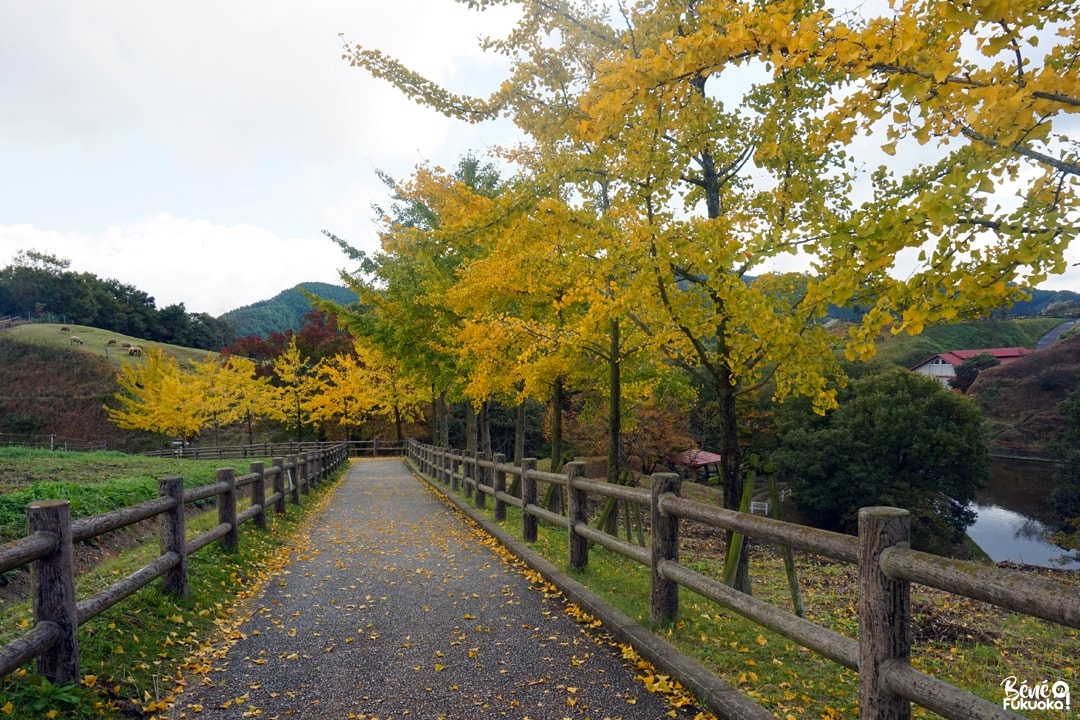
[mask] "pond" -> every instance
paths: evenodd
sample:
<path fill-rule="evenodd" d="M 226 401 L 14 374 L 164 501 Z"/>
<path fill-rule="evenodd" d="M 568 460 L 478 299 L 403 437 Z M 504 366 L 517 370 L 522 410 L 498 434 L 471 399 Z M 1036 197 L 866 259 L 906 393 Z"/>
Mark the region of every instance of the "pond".
<path fill-rule="evenodd" d="M 1045 535 L 1052 530 L 1054 518 L 1049 499 L 1053 489 L 1053 465 L 1048 463 L 1014 460 L 994 459 L 987 485 L 977 496 L 973 508 L 977 513 L 977 520 L 968 530 L 968 535 L 996 562 L 1005 560 L 1039 566 L 1080 570 L 1080 560 L 1070 559 L 1070 554 L 1047 540 Z"/>

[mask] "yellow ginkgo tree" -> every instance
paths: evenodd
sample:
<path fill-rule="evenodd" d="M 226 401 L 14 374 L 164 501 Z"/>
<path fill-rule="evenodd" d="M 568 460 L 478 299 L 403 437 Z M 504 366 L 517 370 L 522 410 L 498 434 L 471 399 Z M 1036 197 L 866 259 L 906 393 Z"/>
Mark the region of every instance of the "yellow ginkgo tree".
<path fill-rule="evenodd" d="M 510 58 L 510 77 L 488 98 L 461 97 L 425 80 L 382 52 L 359 46 L 348 47 L 345 58 L 445 114 L 476 122 L 508 115 L 526 136 L 526 143 L 505 153 L 532 180 L 515 186 L 553 192 L 599 208 L 614 230 L 603 252 L 617 296 L 633 300 L 634 321 L 670 359 L 696 374 L 717 400 L 726 505 L 736 507 L 742 494 L 742 447 L 736 411 L 738 398 L 767 389 L 774 398 L 808 395 L 820 412 L 833 407 L 836 385 L 844 381 L 833 338 L 822 322 L 830 305 L 858 305 L 865 310 L 839 342 L 850 359 L 867 358 L 880 331 L 919 333 L 928 323 L 975 316 L 1021 297 L 1027 286 L 1064 269 L 1064 251 L 1077 232 L 1077 145 L 1068 124 L 1080 108 L 1077 59 L 1080 29 L 1072 2 L 953 2 L 949 0 L 897 0 L 883 16 L 870 15 L 873 6 L 842 12 L 816 0 L 669 2 L 624 4 L 613 14 L 588 2 L 517 0 L 522 19 L 506 39 L 485 40 L 485 46 Z M 497 0 L 479 0 L 469 5 L 481 9 Z M 735 581 L 747 590 L 745 571 Z"/>
<path fill-rule="evenodd" d="M 152 347 L 146 350 L 144 364 L 123 363 L 117 379 L 121 391 L 115 395 L 116 406 L 104 405 L 108 418 L 120 428 L 158 433 L 163 437 L 177 437 L 186 442 L 198 436 L 209 418 L 204 401 L 203 391 L 199 383 L 193 382 L 191 375 L 183 371 L 172 356 L 164 354 L 160 349 Z"/>
<path fill-rule="evenodd" d="M 287 346 L 281 354 L 274 358 L 273 367 L 275 385 L 280 391 L 276 412 L 281 416 L 289 418 L 295 423 L 297 430 L 297 442 L 303 443 L 303 426 L 307 419 L 304 409 L 307 399 L 316 387 L 309 375 L 310 367 L 310 359 L 303 356 L 297 345 L 296 336 L 291 335 Z"/>

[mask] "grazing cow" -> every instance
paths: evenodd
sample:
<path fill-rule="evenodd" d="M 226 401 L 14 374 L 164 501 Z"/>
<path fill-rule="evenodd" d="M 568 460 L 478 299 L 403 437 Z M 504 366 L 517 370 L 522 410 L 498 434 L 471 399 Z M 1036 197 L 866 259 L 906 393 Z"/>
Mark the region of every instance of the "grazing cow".
<path fill-rule="evenodd" d="M 139 346 L 135 346 L 133 345 L 128 348 L 128 354 L 132 356 L 141 356 L 142 352 L 142 348 Z"/>
<path fill-rule="evenodd" d="M 113 346 L 117 344 L 117 340 L 115 338 L 111 338 L 107 340 L 106 345 L 109 346 Z"/>
<path fill-rule="evenodd" d="M 73 345 L 83 345 L 83 340 L 77 336 L 72 335 L 69 340 L 69 343 Z"/>

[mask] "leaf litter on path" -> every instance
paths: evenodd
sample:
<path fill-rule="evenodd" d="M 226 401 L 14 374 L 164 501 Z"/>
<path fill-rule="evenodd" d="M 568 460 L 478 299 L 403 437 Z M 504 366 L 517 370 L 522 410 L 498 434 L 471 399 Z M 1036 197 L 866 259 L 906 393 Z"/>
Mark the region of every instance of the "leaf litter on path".
<path fill-rule="evenodd" d="M 309 532 L 294 546 L 292 561 L 272 575 L 252 601 L 245 618 L 223 629 L 215 644 L 205 646 L 188 668 L 201 669 L 201 677 L 186 677 L 187 689 L 174 705 L 170 718 L 321 718 L 364 719 L 505 717 L 536 720 L 572 718 L 707 718 L 674 680 L 659 674 L 627 647 L 617 645 L 592 618 L 565 600 L 556 589 L 520 563 L 496 541 L 417 481 L 399 460 L 358 461 L 313 521 Z"/>

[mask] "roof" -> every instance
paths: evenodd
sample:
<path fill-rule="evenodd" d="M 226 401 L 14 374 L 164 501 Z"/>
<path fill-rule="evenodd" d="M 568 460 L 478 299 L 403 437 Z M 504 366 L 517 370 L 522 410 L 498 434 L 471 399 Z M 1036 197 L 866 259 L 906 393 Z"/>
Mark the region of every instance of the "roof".
<path fill-rule="evenodd" d="M 1021 347 L 1008 347 L 1000 348 L 957 350 L 937 354 L 915 365 L 910 369 L 914 370 L 938 358 L 942 359 L 954 366 L 960 365 L 966 360 L 985 354 L 992 356 L 1004 364 L 1017 360 L 1035 351 Z"/>
<path fill-rule="evenodd" d="M 722 460 L 721 455 L 698 449 L 692 449 L 666 456 L 665 461 L 673 464 L 691 467 L 702 467 L 709 464 L 718 463 Z"/>

